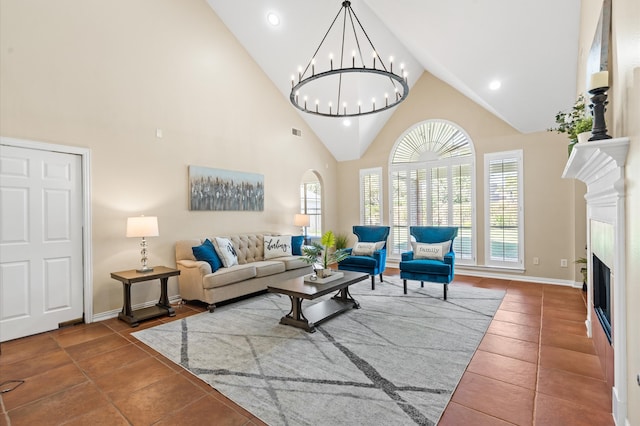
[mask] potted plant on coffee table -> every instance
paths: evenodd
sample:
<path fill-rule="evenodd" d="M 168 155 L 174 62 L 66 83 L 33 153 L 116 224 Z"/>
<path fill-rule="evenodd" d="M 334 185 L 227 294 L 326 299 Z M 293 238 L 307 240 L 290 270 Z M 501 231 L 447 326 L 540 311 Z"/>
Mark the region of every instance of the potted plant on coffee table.
<path fill-rule="evenodd" d="M 330 271 L 329 265 L 340 262 L 348 256 L 348 251 L 344 249 L 335 249 L 336 241 L 336 237 L 332 231 L 327 231 L 322 236 L 319 243 L 314 241 L 311 245 L 303 246 L 303 260 L 312 265 L 318 278 L 324 278 L 330 276 L 332 272 Z"/>

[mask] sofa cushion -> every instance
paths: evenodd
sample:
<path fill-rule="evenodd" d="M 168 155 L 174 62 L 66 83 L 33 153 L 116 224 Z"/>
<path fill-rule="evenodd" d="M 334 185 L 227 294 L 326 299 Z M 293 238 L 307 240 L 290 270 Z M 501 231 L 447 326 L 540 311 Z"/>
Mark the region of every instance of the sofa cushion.
<path fill-rule="evenodd" d="M 280 261 L 270 260 L 268 261 L 259 261 L 251 263 L 252 266 L 255 266 L 256 270 L 256 277 L 261 277 L 275 274 L 280 273 L 285 271 L 285 264 Z"/>
<path fill-rule="evenodd" d="M 204 261 L 208 263 L 211 267 L 211 271 L 214 272 L 223 266 L 221 261 L 216 252 L 212 242 L 208 238 L 202 245 L 193 247 L 192 248 L 193 253 L 197 261 Z"/>
<path fill-rule="evenodd" d="M 405 261 L 399 263 L 400 271 L 423 274 L 428 274 L 449 275 L 451 272 L 451 265 L 442 262 L 437 260 L 429 259 L 421 259 L 417 260 Z"/>
<path fill-rule="evenodd" d="M 270 236 L 264 235 L 264 260 L 285 256 L 292 256 L 291 235 L 274 236 Z"/>
<path fill-rule="evenodd" d="M 429 244 L 427 243 L 420 243 L 416 242 L 412 243 L 414 254 L 414 259 L 433 259 L 442 261 L 444 259 L 444 255 L 448 253 L 451 245 L 451 241 L 445 241 L 445 242 Z"/>
<path fill-rule="evenodd" d="M 251 264 L 247 264 L 243 265 L 234 265 L 230 267 L 221 268 L 214 273 L 207 275 L 203 278 L 203 287 L 207 289 L 219 287 L 254 278 L 256 275 L 256 268 Z"/>
<path fill-rule="evenodd" d="M 292 251 L 292 255 L 299 256 L 303 255 L 302 254 L 302 246 L 304 242 L 304 236 L 300 235 L 302 236 L 292 236 L 291 241 Z"/>
<path fill-rule="evenodd" d="M 235 248 L 230 240 L 226 238 L 215 237 L 214 245 L 215 249 L 221 260 L 225 268 L 227 268 L 238 264 L 238 259 Z"/>
<path fill-rule="evenodd" d="M 375 268 L 378 266 L 377 261 L 374 257 L 370 256 L 361 256 L 353 255 L 349 256 L 339 263 L 341 267 L 350 266 L 354 267 Z"/>
<path fill-rule="evenodd" d="M 295 256 L 288 256 L 286 257 L 281 257 L 276 259 L 276 260 L 284 263 L 286 270 L 290 270 L 302 268 L 309 266 L 309 263 L 306 262 L 303 257 Z"/>

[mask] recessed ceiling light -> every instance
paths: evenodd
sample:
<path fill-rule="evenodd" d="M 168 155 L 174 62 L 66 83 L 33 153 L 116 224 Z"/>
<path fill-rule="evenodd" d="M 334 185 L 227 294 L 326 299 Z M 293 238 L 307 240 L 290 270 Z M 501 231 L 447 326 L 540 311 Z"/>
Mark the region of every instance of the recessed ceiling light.
<path fill-rule="evenodd" d="M 278 26 L 280 23 L 280 19 L 278 15 L 273 12 L 269 12 L 267 15 L 267 21 L 273 26 Z"/>
<path fill-rule="evenodd" d="M 493 80 L 489 85 L 490 90 L 498 90 L 501 86 L 501 82 L 498 80 Z"/>
<path fill-rule="evenodd" d="M 343 124 L 345 127 L 349 127 L 351 125 L 351 121 L 349 119 L 345 119 L 344 121 L 343 119 Z"/>

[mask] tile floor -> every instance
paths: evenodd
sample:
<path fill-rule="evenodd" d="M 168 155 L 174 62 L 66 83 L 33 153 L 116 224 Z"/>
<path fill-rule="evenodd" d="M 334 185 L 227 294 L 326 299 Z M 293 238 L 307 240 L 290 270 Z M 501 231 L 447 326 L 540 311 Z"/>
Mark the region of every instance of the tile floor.
<path fill-rule="evenodd" d="M 167 359 L 130 336 L 130 332 L 205 311 L 204 307 L 189 304 L 178 308 L 176 317 L 148 321 L 133 329 L 116 319 L 65 328 L 0 344 L 0 383 L 10 379 L 26 379 L 25 383 L 14 390 L 0 395 L 0 426 L 39 425 L 196 425 L 205 424 L 228 425 L 259 425 L 264 423 Z M 610 414 L 611 398 L 592 341 L 586 337 L 584 328 L 585 306 L 581 290 L 505 280 L 458 276 L 452 286 L 470 286 L 505 289 L 506 296 L 446 408 L 439 425 L 599 425 L 614 425 Z"/>

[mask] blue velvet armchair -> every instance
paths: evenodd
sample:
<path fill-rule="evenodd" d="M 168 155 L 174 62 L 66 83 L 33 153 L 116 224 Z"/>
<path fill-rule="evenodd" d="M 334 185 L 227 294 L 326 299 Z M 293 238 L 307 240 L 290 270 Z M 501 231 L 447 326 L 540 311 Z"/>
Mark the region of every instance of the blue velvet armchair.
<path fill-rule="evenodd" d="M 371 280 L 372 290 L 375 289 L 375 276 L 379 274 L 381 283 L 383 280 L 383 275 L 386 265 L 386 243 L 390 230 L 390 226 L 359 226 L 357 225 L 353 227 L 353 232 L 358 238 L 358 243 L 378 243 L 376 247 L 370 250 L 370 254 L 366 251 L 361 253 L 355 249 L 359 249 L 362 244 L 358 244 L 353 248 L 346 249 L 350 255 L 338 263 L 338 269 L 350 271 L 367 273 L 371 275 Z"/>
<path fill-rule="evenodd" d="M 409 233 L 415 238 L 414 251 L 403 253 L 400 265 L 400 275 L 403 280 L 404 294 L 407 294 L 407 280 L 421 281 L 421 287 L 424 287 L 424 281 L 444 284 L 444 300 L 447 299 L 448 284 L 452 281 L 454 276 L 455 256 L 453 249 L 453 241 L 457 235 L 458 227 L 416 226 L 412 226 Z M 415 249 L 420 250 L 417 254 Z"/>

